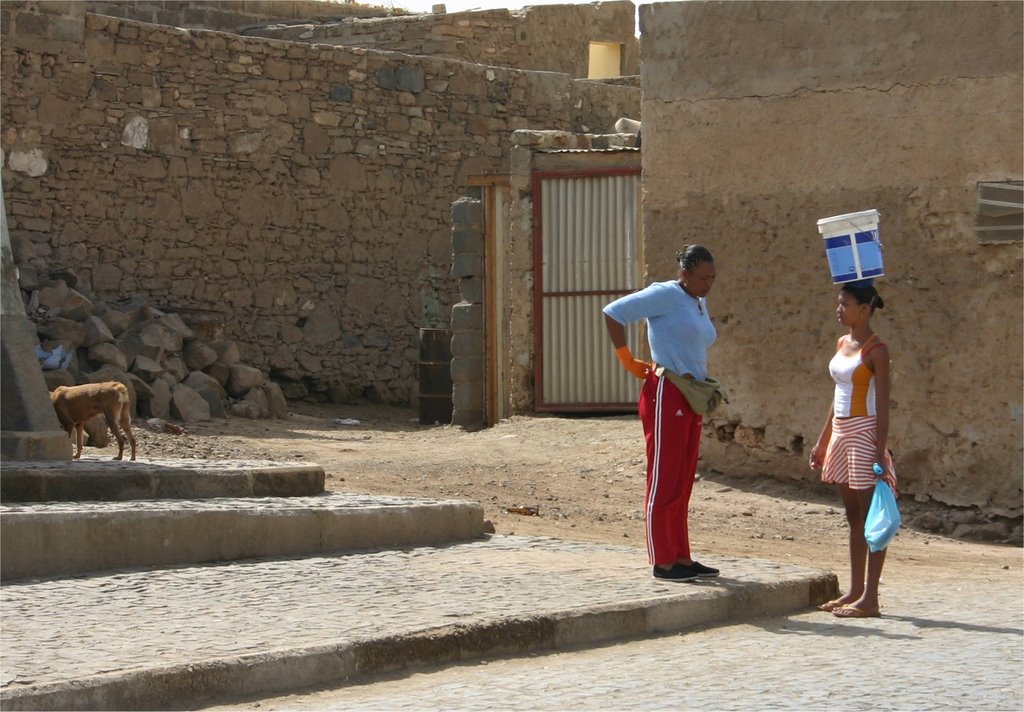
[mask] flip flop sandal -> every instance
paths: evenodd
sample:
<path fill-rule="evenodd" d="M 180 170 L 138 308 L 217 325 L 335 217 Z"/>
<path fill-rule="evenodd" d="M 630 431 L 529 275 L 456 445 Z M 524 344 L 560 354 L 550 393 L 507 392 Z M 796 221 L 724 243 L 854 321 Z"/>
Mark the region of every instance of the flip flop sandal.
<path fill-rule="evenodd" d="M 819 605 L 818 609 L 825 612 L 832 612 L 837 609 L 845 605 L 846 604 L 840 603 L 838 599 L 834 599 L 826 602 Z"/>
<path fill-rule="evenodd" d="M 832 612 L 834 616 L 842 618 L 877 618 L 881 617 L 880 611 L 876 611 L 872 612 L 850 606 L 842 606 L 833 610 Z"/>

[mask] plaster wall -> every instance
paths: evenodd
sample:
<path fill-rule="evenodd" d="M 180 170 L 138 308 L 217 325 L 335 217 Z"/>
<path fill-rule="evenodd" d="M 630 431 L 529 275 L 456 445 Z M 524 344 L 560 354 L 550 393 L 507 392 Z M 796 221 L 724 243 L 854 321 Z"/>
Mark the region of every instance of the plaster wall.
<path fill-rule="evenodd" d="M 357 46 L 531 70 L 564 72 L 574 77 L 587 78 L 590 41 L 621 44 L 623 76 L 639 74 L 638 44 L 635 34 L 635 8 L 632 2 L 617 1 L 586 4 L 526 7 L 519 11 L 497 10 L 399 16 L 369 19 L 349 19 L 320 23 L 276 25 L 246 30 L 248 35 L 334 45 Z"/>
<path fill-rule="evenodd" d="M 586 126 L 611 126 L 617 117 L 639 111 L 638 89 L 576 81 L 564 74 L 529 72 L 351 48 L 326 47 L 167 27 L 93 15 L 80 16 L 77 31 L 67 17 L 23 11 L 8 16 L 2 40 L 2 161 L 14 257 L 43 273 L 64 266 L 79 275 L 78 289 L 106 302 L 137 294 L 170 311 L 213 311 L 223 316 L 224 337 L 238 342 L 245 362 L 269 372 L 292 395 L 371 396 L 385 402 L 415 402 L 419 327 L 446 327 L 459 289 L 451 274 L 451 206 L 470 174 L 508 174 L 511 131 L 537 126 L 571 131 Z"/>
<path fill-rule="evenodd" d="M 816 222 L 819 218 L 873 208 L 880 211 L 887 274 L 876 283 L 887 304 L 872 322 L 893 353 L 892 446 L 904 493 L 921 499 L 1020 515 L 1022 466 L 1022 319 L 1021 244 L 980 245 L 973 227 L 979 181 L 1022 180 L 1022 162 L 1022 4 L 1014 2 L 949 2 L 768 3 L 744 2 L 663 3 L 641 7 L 643 158 L 643 206 L 648 279 L 670 279 L 675 273 L 674 252 L 687 243 L 704 243 L 715 253 L 719 277 L 709 303 L 720 337 L 710 353 L 711 371 L 728 386 L 733 403 L 707 423 L 702 467 L 734 473 L 812 480 L 806 461 L 828 414 L 832 383 L 826 368 L 842 330 L 833 318 L 837 287 L 832 285 Z"/>

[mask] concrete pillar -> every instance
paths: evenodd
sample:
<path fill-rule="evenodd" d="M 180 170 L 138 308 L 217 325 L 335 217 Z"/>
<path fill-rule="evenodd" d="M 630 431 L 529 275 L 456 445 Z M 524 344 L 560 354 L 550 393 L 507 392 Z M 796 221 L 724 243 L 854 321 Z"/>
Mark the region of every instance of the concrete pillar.
<path fill-rule="evenodd" d="M 484 272 L 484 230 L 481 200 L 465 197 L 454 203 L 452 209 L 452 243 L 453 249 L 452 276 L 459 280 L 461 301 L 452 308 L 452 356 L 451 369 L 453 385 L 453 408 L 452 423 L 467 428 L 479 428 L 484 426 L 485 384 L 484 375 L 485 343 L 483 294 Z"/>
<path fill-rule="evenodd" d="M 0 275 L 0 381 L 0 457 L 3 461 L 14 460 L 71 460 L 72 448 L 68 435 L 61 429 L 52 406 L 40 366 L 34 352 L 38 340 L 35 327 L 26 316 L 16 273 L 6 219 L 5 205 L 0 198 L 0 260 L 3 266 Z"/>

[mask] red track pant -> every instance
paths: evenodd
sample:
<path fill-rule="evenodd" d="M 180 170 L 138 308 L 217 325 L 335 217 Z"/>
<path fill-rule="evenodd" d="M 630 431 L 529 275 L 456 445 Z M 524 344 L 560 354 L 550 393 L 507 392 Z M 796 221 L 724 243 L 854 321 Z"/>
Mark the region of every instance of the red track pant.
<path fill-rule="evenodd" d="M 691 559 L 688 531 L 688 507 L 695 479 L 702 428 L 702 417 L 693 412 L 685 398 L 669 380 L 651 373 L 642 387 L 639 403 L 639 412 L 645 435 L 647 458 L 647 483 L 645 501 L 646 538 L 649 563 L 665 565 Z"/>

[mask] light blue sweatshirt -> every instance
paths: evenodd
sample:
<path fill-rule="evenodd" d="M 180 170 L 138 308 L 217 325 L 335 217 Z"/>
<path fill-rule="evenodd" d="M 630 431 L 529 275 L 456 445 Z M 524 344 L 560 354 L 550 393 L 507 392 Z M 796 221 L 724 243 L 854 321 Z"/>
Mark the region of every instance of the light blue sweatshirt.
<path fill-rule="evenodd" d="M 677 280 L 654 283 L 639 291 L 622 297 L 604 307 L 603 313 L 623 325 L 643 319 L 647 319 L 650 350 L 655 362 L 681 375 L 689 373 L 701 381 L 707 378 L 707 350 L 715 341 L 717 334 L 708 314 L 706 299 L 696 299 L 687 294 Z"/>

